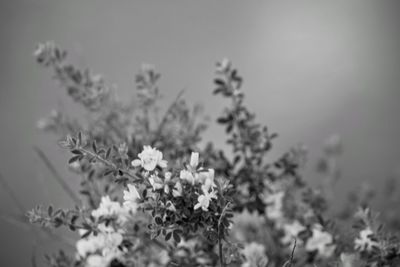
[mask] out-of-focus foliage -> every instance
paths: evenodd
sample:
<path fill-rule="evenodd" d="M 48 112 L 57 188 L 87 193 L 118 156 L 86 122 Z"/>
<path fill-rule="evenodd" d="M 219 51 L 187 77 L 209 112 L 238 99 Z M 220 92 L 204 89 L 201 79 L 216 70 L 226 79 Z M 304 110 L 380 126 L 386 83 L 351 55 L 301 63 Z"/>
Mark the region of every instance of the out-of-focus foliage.
<path fill-rule="evenodd" d="M 200 143 L 206 124 L 199 105 L 192 107 L 179 95 L 167 108 L 161 106 L 161 92 L 157 85 L 160 75 L 151 65 L 144 65 L 135 78 L 137 94 L 130 102 L 121 102 L 102 77 L 87 70 L 82 70 L 67 62 L 67 53 L 49 41 L 39 46 L 35 53 L 37 62 L 52 72 L 54 77 L 74 101 L 82 105 L 88 115 L 84 124 L 58 111 L 52 111 L 50 116 L 39 121 L 38 126 L 42 129 L 55 134 L 61 139 L 60 146 L 70 152 L 69 168 L 81 179 L 79 204 L 71 209 L 60 209 L 37 207 L 28 212 L 29 221 L 46 228 L 66 227 L 77 233 L 76 251 L 46 257 L 49 265 L 55 267 L 74 266 L 241 266 L 249 267 L 273 266 L 399 266 L 400 249 L 396 236 L 385 229 L 367 206 L 371 201 L 371 192 L 353 193 L 345 210 L 335 215 L 331 208 L 335 200 L 333 188 L 342 175 L 338 164 L 342 151 L 340 139 L 335 136 L 328 140 L 322 157 L 317 165 L 317 171 L 324 179 L 319 188 L 311 188 L 300 175 L 306 160 L 306 149 L 302 146 L 295 147 L 273 162 L 267 160 L 267 156 L 277 135 L 256 121 L 256 116 L 246 106 L 242 89 L 243 80 L 229 61 L 225 59 L 217 63 L 214 94 L 227 100 L 227 106 L 216 121 L 226 129 L 226 140 L 232 150 L 223 152 L 212 140 L 204 145 Z M 399 230 L 398 218 L 390 211 L 381 218 L 386 220 L 391 230 Z M 391 192 L 392 207 L 396 205 L 395 192 Z"/>

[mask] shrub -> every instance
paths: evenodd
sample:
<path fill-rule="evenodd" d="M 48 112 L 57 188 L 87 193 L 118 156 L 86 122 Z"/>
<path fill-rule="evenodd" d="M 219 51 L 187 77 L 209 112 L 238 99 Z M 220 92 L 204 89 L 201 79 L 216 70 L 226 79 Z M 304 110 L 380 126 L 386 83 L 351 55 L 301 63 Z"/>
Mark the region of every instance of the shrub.
<path fill-rule="evenodd" d="M 295 147 L 274 162 L 269 162 L 266 157 L 277 135 L 258 123 L 255 116 L 246 105 L 242 89 L 243 79 L 227 59 L 217 62 L 214 94 L 227 100 L 228 105 L 216 121 L 225 128 L 227 142 L 233 150 L 224 152 L 211 142 L 201 147 L 200 142 L 207 125 L 200 107 L 188 105 L 180 93 L 169 107 L 165 108 L 161 105 L 162 96 L 157 85 L 160 75 L 152 66 L 146 64 L 136 76 L 136 98 L 127 103 L 120 101 L 112 88 L 101 77 L 88 70 L 82 70 L 67 62 L 67 52 L 49 42 L 38 46 L 35 56 L 38 63 L 52 72 L 54 77 L 71 98 L 86 110 L 88 120 L 83 124 L 58 111 L 53 111 L 50 116 L 39 121 L 38 127 L 62 138 L 58 145 L 70 152 L 69 166 L 72 172 L 82 177 L 78 198 L 73 192 L 69 192 L 76 202 L 76 207 L 71 209 L 55 209 L 51 207 L 37 207 L 27 213 L 30 222 L 53 228 L 66 227 L 78 234 L 75 253 L 71 256 L 64 252 L 46 257 L 50 266 L 247 266 L 251 267 L 272 266 L 398 266 L 400 253 L 397 239 L 382 228 L 377 219 L 366 205 L 370 203 L 370 194 L 353 193 L 347 209 L 333 216 L 330 210 L 333 200 L 329 193 L 331 186 L 341 175 L 336 161 L 342 151 L 340 139 L 335 136 L 329 139 L 324 149 L 324 155 L 317 164 L 317 172 L 326 177 L 326 182 L 319 190 L 309 186 L 299 173 L 305 164 L 306 151 L 303 146 Z M 396 229 L 393 218 L 391 229 Z"/>

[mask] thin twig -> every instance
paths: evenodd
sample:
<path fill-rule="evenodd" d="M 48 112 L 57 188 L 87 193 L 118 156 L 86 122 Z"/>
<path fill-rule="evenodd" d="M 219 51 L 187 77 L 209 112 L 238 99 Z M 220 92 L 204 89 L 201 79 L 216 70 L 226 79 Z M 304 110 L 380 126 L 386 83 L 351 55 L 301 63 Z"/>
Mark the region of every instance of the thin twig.
<path fill-rule="evenodd" d="M 26 210 L 24 206 L 14 192 L 7 182 L 2 174 L 0 172 L 0 183 L 2 186 L 3 190 L 5 190 L 12 200 L 13 200 L 21 215 L 20 216 L 16 215 L 17 216 L 3 214 L 0 218 L 14 226 L 20 224 L 20 227 L 26 226 L 28 227 L 23 229 L 32 232 L 35 237 L 35 239 L 38 240 L 40 232 L 46 235 L 53 240 L 63 243 L 67 245 L 72 248 L 76 248 L 67 239 L 62 236 L 55 234 L 48 229 L 42 227 L 38 232 L 38 229 L 24 219 L 23 214 L 25 214 Z M 36 240 L 34 245 L 33 244 L 33 249 L 31 257 L 31 263 L 32 267 L 37 267 L 36 260 L 36 254 L 37 242 Z"/>
<path fill-rule="evenodd" d="M 69 247 L 74 248 L 74 244 L 73 244 L 72 240 L 70 240 L 61 235 L 56 234 L 49 229 L 47 228 L 40 227 L 36 227 L 23 218 L 26 218 L 22 215 L 3 214 L 0 218 L 1 219 L 15 227 L 19 227 L 24 230 L 26 231 L 30 231 L 35 234 L 35 238 L 39 238 L 39 234 L 42 233 L 54 241 L 56 241 L 66 245 Z"/>
<path fill-rule="evenodd" d="M 26 211 L 24 205 L 21 203 L 16 195 L 9 185 L 7 181 L 6 181 L 4 177 L 0 172 L 0 182 L 2 186 L 2 187 L 14 202 L 18 209 L 23 215 Z"/>
<path fill-rule="evenodd" d="M 35 146 L 34 149 L 37 154 L 52 174 L 52 175 L 62 188 L 70 197 L 72 200 L 78 204 L 81 202 L 79 198 L 58 172 L 54 166 L 44 152 L 39 148 Z"/>
<path fill-rule="evenodd" d="M 292 250 L 290 259 L 288 261 L 287 260 L 283 266 L 284 267 L 292 267 L 294 256 L 295 251 L 297 243 L 297 241 L 298 240 L 294 239 L 294 245 Z"/>
<path fill-rule="evenodd" d="M 155 133 L 156 133 L 155 135 L 156 137 L 160 135 L 164 127 L 164 126 L 167 122 L 168 116 L 171 112 L 173 108 L 177 103 L 185 91 L 185 87 L 184 89 L 180 90 L 175 99 L 170 105 L 166 111 Z M 156 138 L 155 138 L 152 145 L 157 141 Z"/>
<path fill-rule="evenodd" d="M 31 258 L 31 266 L 33 267 L 37 267 L 37 263 L 36 256 L 37 250 L 36 252 L 37 248 L 37 245 L 35 244 L 32 249 Z"/>
<path fill-rule="evenodd" d="M 294 255 L 297 243 L 297 239 L 293 240 L 295 241 L 294 244 L 291 254 L 290 262 L 290 266 L 291 266 L 294 258 Z"/>
<path fill-rule="evenodd" d="M 22 214 L 26 214 L 26 210 L 7 182 L 4 178 L 4 177 L 0 172 L 0 182 L 3 188 L 14 202 L 19 211 L 20 215 L 16 215 L 16 216 L 3 214 L 0 218 L 9 223 L 15 226 L 19 223 L 21 223 L 21 226 L 25 225 L 29 229 L 24 229 L 29 230 L 37 234 L 37 228 L 32 225 L 22 218 L 24 218 Z M 53 240 L 57 240 L 67 244 L 72 245 L 60 236 L 56 235 L 47 229 L 43 228 L 39 229 L 49 237 L 53 238 Z"/>
<path fill-rule="evenodd" d="M 96 159 L 105 165 L 113 169 L 114 170 L 119 170 L 117 166 L 113 163 L 112 162 L 105 159 L 99 155 L 81 147 L 77 148 L 82 152 Z M 127 170 L 121 170 L 122 172 L 131 178 L 134 179 L 134 182 L 141 181 L 143 179 L 136 175 L 131 173 Z"/>
<path fill-rule="evenodd" d="M 225 266 L 224 261 L 222 247 L 222 243 L 220 230 L 220 226 L 222 222 L 222 219 L 226 211 L 230 204 L 230 202 L 228 202 L 223 209 L 220 216 L 218 220 L 218 227 L 217 231 L 218 237 L 218 243 L 219 253 L 220 267 L 224 267 Z"/>

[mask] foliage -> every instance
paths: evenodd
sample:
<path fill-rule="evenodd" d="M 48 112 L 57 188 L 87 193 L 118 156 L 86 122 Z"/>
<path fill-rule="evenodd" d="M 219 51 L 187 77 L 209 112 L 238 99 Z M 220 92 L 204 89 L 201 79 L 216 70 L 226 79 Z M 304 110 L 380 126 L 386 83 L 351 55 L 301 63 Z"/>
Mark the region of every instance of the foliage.
<path fill-rule="evenodd" d="M 398 240 L 381 226 L 366 205 L 370 197 L 353 194 L 352 205 L 333 217 L 330 209 L 333 198 L 329 193 L 341 175 L 338 162 L 342 149 L 339 137 L 330 138 L 324 150 L 324 155 L 317 165 L 317 171 L 326 178 L 320 188 L 310 187 L 300 174 L 306 160 L 306 149 L 302 146 L 295 147 L 273 162 L 267 161 L 267 156 L 277 135 L 256 121 L 256 116 L 246 106 L 242 89 L 243 80 L 229 61 L 225 59 L 217 64 L 214 93 L 230 102 L 216 121 L 225 128 L 226 140 L 233 151 L 223 151 L 212 141 L 201 147 L 201 137 L 207 126 L 198 106 L 190 107 L 180 94 L 168 108 L 162 109 L 160 91 L 157 85 L 160 76 L 151 65 L 144 65 L 135 78 L 137 90 L 136 98 L 126 103 L 121 102 L 102 77 L 87 70 L 82 70 L 67 62 L 67 52 L 49 42 L 38 46 L 34 56 L 40 65 L 51 70 L 54 77 L 74 101 L 81 105 L 87 113 L 87 121 L 83 124 L 58 111 L 53 111 L 49 117 L 39 121 L 39 127 L 62 138 L 58 145 L 70 152 L 69 164 L 71 171 L 81 177 L 80 202 L 73 209 L 58 209 L 37 207 L 27 213 L 30 222 L 49 228 L 66 227 L 78 233 L 75 255 L 69 256 L 63 252 L 46 258 L 50 266 L 255 266 L 398 266 L 400 251 Z M 349 231 L 349 224 L 355 227 Z"/>

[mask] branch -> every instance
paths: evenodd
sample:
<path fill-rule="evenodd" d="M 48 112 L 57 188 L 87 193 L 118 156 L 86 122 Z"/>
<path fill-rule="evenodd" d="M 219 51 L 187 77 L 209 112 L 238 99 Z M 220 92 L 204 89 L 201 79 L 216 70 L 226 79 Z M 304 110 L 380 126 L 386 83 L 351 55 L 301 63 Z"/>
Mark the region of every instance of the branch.
<path fill-rule="evenodd" d="M 99 155 L 84 148 L 80 147 L 76 148 L 81 151 L 83 153 L 92 157 L 96 159 L 105 165 L 113 169 L 114 170 L 119 170 L 119 168 L 112 162 L 105 159 Z M 131 173 L 127 170 L 121 170 L 122 172 L 131 178 L 134 179 L 134 182 L 142 181 L 143 179 Z"/>
<path fill-rule="evenodd" d="M 2 186 L 2 187 L 14 202 L 18 209 L 23 215 L 26 211 L 24 205 L 20 202 L 18 198 L 5 179 L 1 173 L 0 174 L 0 183 Z"/>
<path fill-rule="evenodd" d="M 79 204 L 81 202 L 79 198 L 58 172 L 54 166 L 50 161 L 44 152 L 39 148 L 35 146 L 34 149 L 37 154 L 52 174 L 55 179 L 63 189 L 70 197 L 73 201 Z"/>
<path fill-rule="evenodd" d="M 218 234 L 218 240 L 219 254 L 220 266 L 223 267 L 225 266 L 223 256 L 221 235 L 220 230 L 220 226 L 222 222 L 222 219 L 226 211 L 230 204 L 230 202 L 228 202 L 223 209 L 220 216 L 218 220 L 218 230 L 217 228 Z"/>
<path fill-rule="evenodd" d="M 177 103 L 183 94 L 185 90 L 186 89 L 182 89 L 182 91 L 181 89 L 173 102 L 172 102 L 166 111 L 155 133 L 155 135 L 156 137 L 160 135 L 164 127 L 164 126 L 167 122 L 168 116 L 171 112 L 173 108 Z M 155 138 L 152 143 L 153 146 L 156 141 L 156 138 Z"/>

